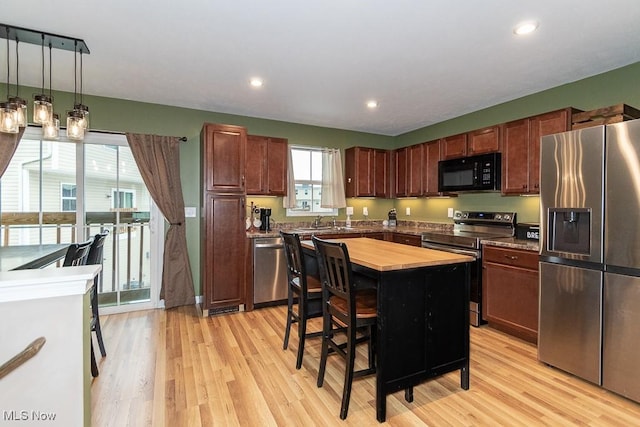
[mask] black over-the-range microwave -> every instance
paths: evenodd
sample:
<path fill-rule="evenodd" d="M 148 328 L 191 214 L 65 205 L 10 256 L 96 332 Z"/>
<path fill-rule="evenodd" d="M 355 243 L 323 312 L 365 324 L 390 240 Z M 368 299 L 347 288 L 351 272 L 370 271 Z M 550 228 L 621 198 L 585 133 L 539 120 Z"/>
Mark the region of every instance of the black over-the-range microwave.
<path fill-rule="evenodd" d="M 438 192 L 487 191 L 499 191 L 501 187 L 501 153 L 491 153 L 475 156 L 438 161 Z"/>

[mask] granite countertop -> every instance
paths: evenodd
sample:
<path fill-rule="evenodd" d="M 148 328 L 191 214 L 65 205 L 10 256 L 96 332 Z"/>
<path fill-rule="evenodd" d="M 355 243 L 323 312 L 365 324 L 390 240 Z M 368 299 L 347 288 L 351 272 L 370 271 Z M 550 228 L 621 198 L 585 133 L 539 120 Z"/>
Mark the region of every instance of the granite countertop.
<path fill-rule="evenodd" d="M 504 247 L 509 248 L 525 250 L 539 252 L 539 242 L 536 240 L 532 240 L 518 239 L 514 237 L 508 237 L 504 238 L 500 238 L 484 239 L 480 242 L 484 245 Z"/>
<path fill-rule="evenodd" d="M 445 230 L 453 227 L 448 224 L 444 224 L 423 222 L 407 221 L 394 227 L 384 226 L 379 223 L 372 222 L 364 222 L 354 225 L 348 228 L 343 225 L 339 225 L 335 228 L 331 227 L 323 227 L 315 229 L 309 226 L 303 226 L 295 224 L 286 224 L 281 227 L 275 228 L 269 232 L 261 231 L 253 231 L 247 230 L 246 237 L 252 238 L 279 237 L 279 233 L 280 229 L 287 231 L 294 231 L 301 235 L 344 234 L 355 234 L 385 232 L 393 232 L 420 236 L 424 231 L 439 230 Z"/>

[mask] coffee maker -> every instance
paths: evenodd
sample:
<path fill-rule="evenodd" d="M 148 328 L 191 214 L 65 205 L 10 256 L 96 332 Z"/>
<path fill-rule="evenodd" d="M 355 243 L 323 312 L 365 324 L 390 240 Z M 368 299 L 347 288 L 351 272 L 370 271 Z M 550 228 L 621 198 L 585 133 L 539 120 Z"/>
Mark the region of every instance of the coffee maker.
<path fill-rule="evenodd" d="M 260 208 L 260 219 L 261 223 L 260 228 L 261 231 L 271 231 L 270 222 L 271 213 L 271 209 L 269 208 Z"/>

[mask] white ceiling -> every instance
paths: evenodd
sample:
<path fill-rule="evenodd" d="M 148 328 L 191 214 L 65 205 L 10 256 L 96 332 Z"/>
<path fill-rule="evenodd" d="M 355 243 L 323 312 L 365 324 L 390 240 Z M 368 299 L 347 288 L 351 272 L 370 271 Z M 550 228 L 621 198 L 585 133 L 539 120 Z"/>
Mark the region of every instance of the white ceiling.
<path fill-rule="evenodd" d="M 1 23 L 84 39 L 92 53 L 84 58 L 84 93 L 110 97 L 388 135 L 396 135 L 530 94 L 640 61 L 640 0 L 457 0 L 253 0 L 148 0 L 68 1 L 16 0 L 2 3 Z M 20 85 L 41 86 L 40 46 L 20 44 Z M 73 92 L 73 53 L 53 50 L 53 88 Z M 539 30 L 529 37 L 516 37 L 511 31 L 518 22 L 531 19 L 539 21 Z M 6 40 L 0 40 L 0 81 L 6 82 Z M 251 89 L 248 80 L 256 75 L 264 79 L 263 88 Z M 380 104 L 376 111 L 367 110 L 365 102 L 375 98 Z"/>

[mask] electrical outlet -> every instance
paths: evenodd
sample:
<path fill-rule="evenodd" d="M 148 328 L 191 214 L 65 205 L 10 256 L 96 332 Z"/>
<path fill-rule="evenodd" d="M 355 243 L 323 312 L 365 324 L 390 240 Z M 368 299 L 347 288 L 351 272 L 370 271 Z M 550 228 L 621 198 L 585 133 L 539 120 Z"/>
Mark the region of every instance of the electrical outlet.
<path fill-rule="evenodd" d="M 363 214 L 364 216 L 368 216 L 368 209 L 367 207 L 363 207 Z"/>
<path fill-rule="evenodd" d="M 347 206 L 346 209 L 346 215 L 353 215 L 354 213 L 354 208 L 350 206 Z"/>
<path fill-rule="evenodd" d="M 454 214 L 454 209 L 452 208 L 448 208 L 447 211 L 447 217 L 449 218 L 453 218 Z"/>
<path fill-rule="evenodd" d="M 196 217 L 197 211 L 196 212 L 196 207 L 185 207 L 185 217 L 189 218 L 193 218 Z"/>
<path fill-rule="evenodd" d="M 410 216 L 411 215 L 411 211 L 410 207 L 406 207 L 405 211 L 407 216 Z"/>

